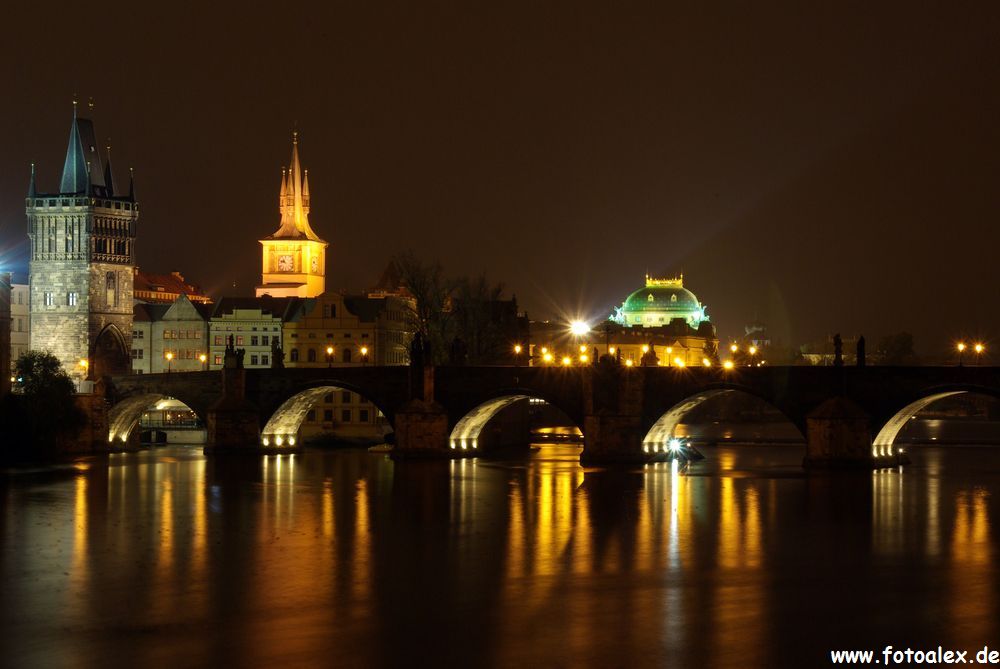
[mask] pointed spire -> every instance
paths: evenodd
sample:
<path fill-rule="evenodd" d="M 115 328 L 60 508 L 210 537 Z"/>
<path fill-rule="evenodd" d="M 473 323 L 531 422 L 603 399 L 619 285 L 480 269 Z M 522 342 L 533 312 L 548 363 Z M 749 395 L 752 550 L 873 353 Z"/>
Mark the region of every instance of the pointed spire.
<path fill-rule="evenodd" d="M 86 193 L 89 189 L 89 174 L 86 156 L 80 134 L 77 113 L 77 102 L 74 98 L 73 105 L 73 117 L 60 188 L 60 193 Z"/>
<path fill-rule="evenodd" d="M 287 172 L 285 167 L 283 166 L 281 170 L 282 174 L 280 191 L 279 196 L 280 204 L 283 205 L 287 192 Z"/>
<path fill-rule="evenodd" d="M 108 195 L 114 198 L 115 192 L 115 187 L 113 179 L 113 173 L 111 163 L 111 141 L 109 137 L 106 149 L 107 161 L 105 166 L 104 175 L 104 180 Z"/>
<path fill-rule="evenodd" d="M 30 179 L 27 197 L 32 198 L 36 196 L 35 166 L 35 164 L 31 163 Z"/>
<path fill-rule="evenodd" d="M 134 203 L 136 202 L 135 188 L 134 177 L 134 170 L 130 166 L 129 171 L 130 176 L 129 181 L 129 200 Z"/>
<path fill-rule="evenodd" d="M 305 202 L 305 206 L 308 206 L 309 193 L 308 174 L 308 169 L 304 169 L 304 178 L 302 190 L 302 197 Z"/>
<path fill-rule="evenodd" d="M 303 213 L 302 194 L 301 169 L 298 152 L 298 133 L 296 129 L 293 133 L 292 163 L 290 168 L 293 193 L 294 219 L 296 227 L 301 232 L 305 232 L 302 228 Z"/>

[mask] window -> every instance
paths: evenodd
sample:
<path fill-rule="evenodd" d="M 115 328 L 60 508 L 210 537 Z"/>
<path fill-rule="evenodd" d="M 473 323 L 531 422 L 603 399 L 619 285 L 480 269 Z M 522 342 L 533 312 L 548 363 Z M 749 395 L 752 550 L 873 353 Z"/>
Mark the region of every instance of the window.
<path fill-rule="evenodd" d="M 131 355 L 133 360 L 139 360 L 143 359 L 144 355 L 144 349 L 135 349 L 134 347 L 131 351 Z"/>
<path fill-rule="evenodd" d="M 250 358 L 250 362 L 251 366 L 256 366 L 259 364 L 257 355 L 251 355 Z"/>
<path fill-rule="evenodd" d="M 214 356 L 214 364 L 217 365 L 221 365 L 222 363 L 222 356 L 218 354 Z"/>
<path fill-rule="evenodd" d="M 221 335 L 215 335 L 214 338 L 214 344 L 217 345 L 223 345 L 223 336 Z"/>
<path fill-rule="evenodd" d="M 342 391 L 341 396 L 341 402 L 344 404 L 351 404 L 351 391 Z"/>
<path fill-rule="evenodd" d="M 350 409 L 343 409 L 341 412 L 341 422 L 347 423 L 351 422 L 351 417 L 352 413 Z"/>
<path fill-rule="evenodd" d="M 293 362 L 297 362 L 299 359 L 299 353 L 298 349 L 294 348 L 293 348 L 290 353 L 290 360 Z"/>
<path fill-rule="evenodd" d="M 261 364 L 266 366 L 270 364 L 269 361 L 269 355 L 262 355 L 261 358 Z"/>
<path fill-rule="evenodd" d="M 325 395 L 323 400 L 325 404 L 329 404 L 333 402 L 333 393 L 329 393 Z"/>
<path fill-rule="evenodd" d="M 172 339 L 173 337 L 173 332 L 169 330 L 164 330 L 163 335 L 163 339 Z"/>
<path fill-rule="evenodd" d="M 143 339 L 144 337 L 144 331 L 140 330 L 138 331 L 133 331 L 133 339 Z"/>
<path fill-rule="evenodd" d="M 54 306 L 54 298 L 53 293 L 49 292 L 44 292 L 44 302 L 45 306 L 49 307 Z"/>
<path fill-rule="evenodd" d="M 311 348 L 310 347 L 307 351 L 307 361 L 310 362 L 315 362 L 316 360 L 316 353 L 315 349 Z"/>
<path fill-rule="evenodd" d="M 261 344 L 265 346 L 268 346 L 270 342 L 269 341 L 269 336 L 267 335 L 262 335 L 261 340 Z"/>
<path fill-rule="evenodd" d="M 78 292 L 69 292 L 67 295 L 67 306 L 76 306 L 78 302 Z"/>
<path fill-rule="evenodd" d="M 342 361 L 346 363 L 351 362 L 351 349 L 345 347 L 342 352 Z"/>
<path fill-rule="evenodd" d="M 324 421 L 327 422 L 332 422 L 333 418 L 333 411 L 329 409 L 325 410 L 324 411 Z"/>
<path fill-rule="evenodd" d="M 307 412 L 306 419 L 307 422 L 315 422 L 316 416 L 316 411 L 311 409 Z"/>
<path fill-rule="evenodd" d="M 242 335 L 237 335 L 236 338 L 236 345 L 239 346 L 243 346 L 244 344 L 244 336 Z"/>
<path fill-rule="evenodd" d="M 258 336 L 254 335 L 252 336 L 251 337 L 251 341 L 250 345 L 253 346 L 258 346 L 259 344 Z"/>
<path fill-rule="evenodd" d="M 369 413 L 368 409 L 359 409 L 359 422 L 365 423 L 369 422 Z"/>

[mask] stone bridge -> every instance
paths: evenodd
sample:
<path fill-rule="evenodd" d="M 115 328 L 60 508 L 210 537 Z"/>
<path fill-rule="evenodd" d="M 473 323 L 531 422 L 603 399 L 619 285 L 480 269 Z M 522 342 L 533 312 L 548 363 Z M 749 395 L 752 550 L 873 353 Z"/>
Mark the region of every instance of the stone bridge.
<path fill-rule="evenodd" d="M 666 451 L 677 424 L 700 403 L 724 393 L 741 392 L 760 398 L 782 412 L 804 434 L 807 465 L 895 466 L 903 461 L 893 441 L 908 419 L 931 402 L 953 394 L 972 392 L 1000 398 L 1000 367 L 807 367 L 701 368 L 628 367 L 606 364 L 590 367 L 440 367 L 419 372 L 407 367 L 342 367 L 299 369 L 231 370 L 114 377 L 108 385 L 110 443 L 130 442 L 141 412 L 162 398 L 173 397 L 185 403 L 209 425 L 209 441 L 213 446 L 213 417 L 238 410 L 240 431 L 219 428 L 214 441 L 238 449 L 276 450 L 293 446 L 306 411 L 324 394 L 339 389 L 355 391 L 379 408 L 396 430 L 395 454 L 458 457 L 482 453 L 502 442 L 503 415 L 512 413 L 527 398 L 539 398 L 562 410 L 584 432 L 583 460 L 595 462 L 641 462 Z"/>

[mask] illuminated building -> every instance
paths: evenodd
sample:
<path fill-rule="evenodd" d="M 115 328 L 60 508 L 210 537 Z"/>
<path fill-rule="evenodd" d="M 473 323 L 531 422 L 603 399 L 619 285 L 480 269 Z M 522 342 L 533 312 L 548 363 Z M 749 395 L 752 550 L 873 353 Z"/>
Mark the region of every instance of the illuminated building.
<path fill-rule="evenodd" d="M 608 320 L 592 326 L 587 333 L 579 326 L 573 334 L 571 323 L 535 322 L 531 323 L 531 365 L 548 364 L 546 352 L 560 364 L 565 356 L 571 356 L 576 364 L 591 364 L 602 355 L 610 355 L 630 366 L 647 365 L 682 367 L 720 364 L 716 331 L 706 312 L 706 308 L 689 289 L 683 288 L 683 276 L 671 279 L 657 279 L 646 276 L 644 287 L 632 292 Z"/>
<path fill-rule="evenodd" d="M 90 372 L 92 377 L 128 372 L 131 365 L 129 353 L 132 327 L 134 252 L 138 214 L 134 185 L 131 180 L 126 194 L 116 190 L 110 159 L 110 146 L 103 157 L 97 146 L 94 126 L 90 119 L 78 116 L 75 105 L 60 186 L 57 193 L 38 192 L 33 165 L 25 205 L 31 249 L 29 262 L 31 349 L 52 351 L 70 374 L 80 378 Z M 89 362 L 88 366 L 80 365 L 81 359 Z"/>
<path fill-rule="evenodd" d="M 262 248 L 262 284 L 255 289 L 258 297 L 269 295 L 276 298 L 289 297 L 314 297 L 325 292 L 326 250 L 329 244 L 318 237 L 309 224 L 310 200 L 308 171 L 303 172 L 299 162 L 297 133 L 294 133 L 290 167 L 283 171 L 279 198 L 280 224 L 276 232 L 260 241 Z"/>
<path fill-rule="evenodd" d="M 180 272 L 174 271 L 168 274 L 154 274 L 142 271 L 136 266 L 133 281 L 133 295 L 136 302 L 157 303 L 172 303 L 181 295 L 186 295 L 190 301 L 198 303 L 211 303 L 212 299 L 202 291 L 200 285 L 189 283 Z"/>
<path fill-rule="evenodd" d="M 409 345 L 412 335 L 408 328 L 410 308 L 407 299 L 390 296 L 378 298 L 345 295 L 335 292 L 328 292 L 315 298 L 301 300 L 283 323 L 285 366 L 316 368 L 373 365 L 408 365 Z M 348 442 L 381 443 L 389 427 L 384 416 L 368 399 L 348 390 L 339 390 L 325 394 L 307 413 L 298 435 L 303 441 L 316 440 Z"/>
<path fill-rule="evenodd" d="M 10 347 L 12 364 L 16 362 L 19 357 L 30 349 L 30 286 L 25 284 L 12 283 L 11 307 Z"/>
<path fill-rule="evenodd" d="M 623 304 L 615 310 L 611 320 L 627 327 L 662 327 L 678 320 L 697 330 L 703 322 L 709 321 L 705 306 L 701 305 L 694 294 L 683 287 L 683 275 L 672 279 L 655 279 L 647 275 L 644 287 L 631 293 Z"/>
<path fill-rule="evenodd" d="M 223 364 L 225 348 L 231 335 L 236 349 L 245 349 L 244 368 L 266 368 L 272 365 L 272 346 L 282 346 L 282 324 L 302 303 L 302 298 L 276 298 L 265 296 L 261 297 L 223 297 L 216 305 L 209 323 L 209 369 L 220 369 Z"/>
<path fill-rule="evenodd" d="M 200 356 L 210 354 L 208 343 L 208 323 L 213 308 L 210 304 L 192 302 L 187 295 L 181 294 L 172 303 L 136 303 L 134 309 L 132 339 L 132 369 L 134 373 L 151 373 L 191 371 L 200 371 L 208 368 Z"/>

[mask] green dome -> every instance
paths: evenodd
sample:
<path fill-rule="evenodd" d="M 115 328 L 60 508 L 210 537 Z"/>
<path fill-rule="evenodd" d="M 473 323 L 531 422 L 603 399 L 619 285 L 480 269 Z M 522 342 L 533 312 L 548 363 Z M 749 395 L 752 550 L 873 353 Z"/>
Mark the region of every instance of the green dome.
<path fill-rule="evenodd" d="M 693 311 L 700 309 L 700 305 L 695 295 L 685 288 L 678 286 L 650 286 L 638 290 L 629 295 L 623 306 L 623 311 L 627 313 L 640 313 L 649 311 L 662 312 L 677 312 L 678 317 L 685 317 Z"/>
<path fill-rule="evenodd" d="M 646 286 L 631 293 L 622 305 L 612 316 L 612 320 L 630 327 L 655 327 L 668 325 L 675 319 L 682 319 L 690 326 L 696 328 L 704 321 L 709 320 L 704 308 L 693 293 L 683 287 L 683 276 L 672 279 L 656 279 L 646 276 Z"/>

